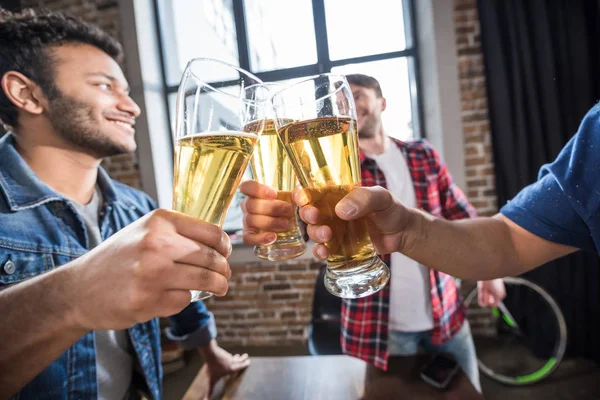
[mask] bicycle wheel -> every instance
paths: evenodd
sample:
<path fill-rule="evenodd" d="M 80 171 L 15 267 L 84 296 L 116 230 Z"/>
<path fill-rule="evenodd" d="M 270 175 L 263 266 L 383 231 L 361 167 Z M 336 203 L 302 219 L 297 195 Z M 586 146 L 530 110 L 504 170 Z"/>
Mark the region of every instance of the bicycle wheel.
<path fill-rule="evenodd" d="M 510 385 L 526 385 L 538 382 L 549 376 L 558 366 L 563 357 L 567 341 L 567 331 L 564 317 L 554 299 L 541 286 L 522 278 L 507 276 L 504 280 L 507 296 L 499 307 L 487 308 L 479 307 L 477 297 L 477 286 L 473 289 L 465 299 L 477 352 L 479 368 L 485 375 L 498 382 Z"/>

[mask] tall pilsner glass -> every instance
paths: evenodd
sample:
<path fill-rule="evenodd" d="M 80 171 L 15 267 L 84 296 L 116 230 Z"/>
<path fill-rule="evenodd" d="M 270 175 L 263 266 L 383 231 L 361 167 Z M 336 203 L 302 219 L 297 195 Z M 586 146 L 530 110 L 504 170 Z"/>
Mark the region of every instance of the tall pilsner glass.
<path fill-rule="evenodd" d="M 295 204 L 292 199 L 292 192 L 296 185 L 297 179 L 294 170 L 281 141 L 278 136 L 275 127 L 273 111 L 269 103 L 266 113 L 267 117 L 263 131 L 250 162 L 251 169 L 254 179 L 258 182 L 277 190 L 277 199 L 287 202 L 295 209 Z M 307 248 L 299 228 L 296 213 L 289 220 L 289 227 L 287 231 L 277 233 L 277 240 L 269 245 L 255 246 L 255 254 L 260 258 L 275 261 L 288 260 L 302 255 Z M 275 83 L 264 83 L 265 87 L 273 94 L 285 86 Z"/>
<path fill-rule="evenodd" d="M 190 61 L 185 69 L 178 92 L 175 143 L 173 208 L 178 211 L 222 227 L 229 206 L 233 198 L 264 125 L 264 119 L 265 97 L 261 81 L 251 74 L 239 68 L 217 60 L 198 58 Z M 212 296 L 210 292 L 192 290 L 192 302 Z M 253 125 L 252 131 L 245 131 L 245 126 Z"/>
<path fill-rule="evenodd" d="M 344 221 L 335 214 L 334 208 L 339 201 L 356 187 L 361 185 L 361 173 L 358 149 L 358 139 L 355 107 L 350 87 L 342 75 L 323 74 L 292 85 L 273 96 L 272 100 L 276 117 L 275 121 L 278 134 L 294 167 L 299 180 L 311 204 L 319 209 L 322 224 L 329 225 L 333 233 L 332 240 L 326 243 L 329 253 L 325 278 L 325 286 L 332 294 L 344 298 L 358 298 L 370 295 L 382 289 L 388 281 L 390 276 L 388 267 L 376 254 L 367 230 L 367 218 L 350 221 Z"/>

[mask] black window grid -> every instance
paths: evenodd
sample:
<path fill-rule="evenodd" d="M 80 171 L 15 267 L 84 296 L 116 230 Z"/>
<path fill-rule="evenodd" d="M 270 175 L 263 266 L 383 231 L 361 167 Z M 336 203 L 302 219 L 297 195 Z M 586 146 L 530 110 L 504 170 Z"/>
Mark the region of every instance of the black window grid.
<path fill-rule="evenodd" d="M 317 54 L 317 62 L 313 64 L 261 72 L 252 71 L 250 64 L 250 53 L 244 5 L 243 0 L 232 0 L 238 47 L 239 66 L 255 75 L 265 82 L 286 80 L 311 76 L 331 71 L 332 68 L 345 65 L 399 58 L 406 58 L 408 62 L 408 69 L 411 97 L 412 125 L 414 136 L 422 138 L 426 137 L 423 123 L 423 110 L 420 92 L 419 63 L 414 14 L 415 0 L 398 0 L 403 2 L 403 8 L 406 48 L 403 50 L 362 56 L 337 60 L 331 60 L 329 54 L 324 0 L 312 0 L 314 29 L 315 33 Z M 155 12 L 159 41 L 159 48 L 161 55 L 162 74 L 164 83 L 165 103 L 168 110 L 168 96 L 178 91 L 178 85 L 167 85 L 167 79 L 166 61 L 168 56 L 169 48 L 174 48 L 176 39 L 171 32 L 166 32 L 161 24 L 160 12 L 164 5 L 160 3 L 166 0 L 155 0 Z M 171 113 L 167 113 L 169 120 Z M 170 120 L 168 126 L 172 126 Z"/>

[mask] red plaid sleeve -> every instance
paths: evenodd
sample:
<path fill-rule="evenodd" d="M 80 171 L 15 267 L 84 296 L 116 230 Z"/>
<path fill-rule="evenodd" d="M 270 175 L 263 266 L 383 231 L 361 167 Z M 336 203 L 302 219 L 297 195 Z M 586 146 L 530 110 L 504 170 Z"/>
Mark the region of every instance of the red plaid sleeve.
<path fill-rule="evenodd" d="M 445 219 L 452 220 L 477 217 L 477 213 L 474 207 L 468 201 L 464 193 L 459 187 L 454 184 L 452 177 L 445 164 L 440 158 L 438 153 L 427 141 L 423 141 L 423 149 L 428 154 L 428 159 L 433 160 L 434 166 L 434 170 L 437 170 L 437 174 L 439 197 L 442 215 Z"/>

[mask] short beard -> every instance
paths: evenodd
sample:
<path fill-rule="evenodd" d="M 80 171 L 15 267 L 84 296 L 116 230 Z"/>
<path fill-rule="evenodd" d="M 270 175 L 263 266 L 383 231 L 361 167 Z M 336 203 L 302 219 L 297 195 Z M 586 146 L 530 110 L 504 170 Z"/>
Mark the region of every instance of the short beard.
<path fill-rule="evenodd" d="M 358 134 L 359 138 L 371 138 L 377 135 L 377 129 L 379 125 L 373 122 L 373 121 L 369 121 L 359 130 Z"/>
<path fill-rule="evenodd" d="M 93 110 L 86 104 L 63 94 L 55 89 L 53 96 L 49 100 L 49 114 L 51 123 L 54 129 L 60 137 L 80 151 L 98 159 L 128 153 L 129 149 L 125 148 L 112 140 L 101 132 L 95 125 L 93 114 Z"/>

